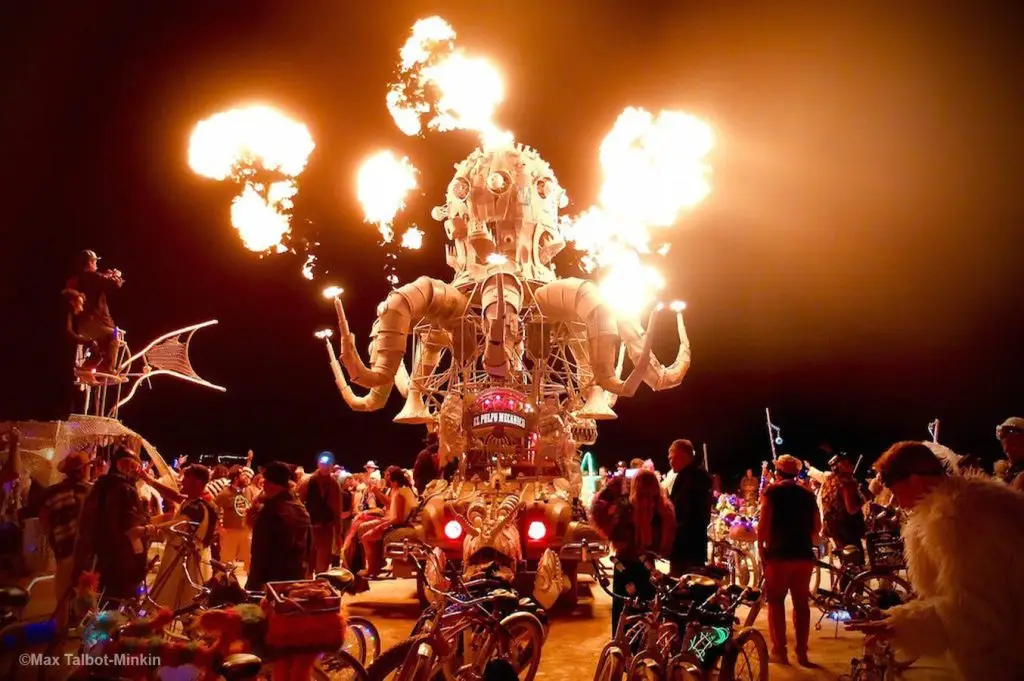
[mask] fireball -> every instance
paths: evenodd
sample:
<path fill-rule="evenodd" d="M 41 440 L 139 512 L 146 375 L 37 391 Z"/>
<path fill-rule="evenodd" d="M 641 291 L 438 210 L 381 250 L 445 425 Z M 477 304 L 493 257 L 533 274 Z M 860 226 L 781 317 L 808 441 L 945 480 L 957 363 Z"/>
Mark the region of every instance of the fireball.
<path fill-rule="evenodd" d="M 231 206 L 231 221 L 247 249 L 258 252 L 286 252 L 285 239 L 289 232 L 292 200 L 297 191 L 296 179 L 304 169 L 315 145 L 306 127 L 274 109 L 264 106 L 254 106 L 219 113 L 197 124 L 191 136 L 189 147 L 189 165 L 197 174 L 217 180 L 232 180 L 241 184 L 241 189 Z"/>
<path fill-rule="evenodd" d="M 382 151 L 365 160 L 357 173 L 357 195 L 364 212 L 364 221 L 377 225 L 384 243 L 390 243 L 394 237 L 392 224 L 398 212 L 404 207 L 408 193 L 417 187 L 417 170 L 406 157 L 399 158 L 390 151 Z"/>

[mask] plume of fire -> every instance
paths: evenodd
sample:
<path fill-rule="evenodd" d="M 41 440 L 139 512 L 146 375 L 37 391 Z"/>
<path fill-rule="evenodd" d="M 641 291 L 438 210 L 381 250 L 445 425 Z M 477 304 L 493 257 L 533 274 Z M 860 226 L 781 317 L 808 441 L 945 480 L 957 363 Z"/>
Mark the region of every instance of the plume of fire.
<path fill-rule="evenodd" d="M 574 218 L 563 220 L 565 236 L 584 254 L 580 262 L 586 271 L 602 270 L 600 287 L 607 302 L 620 314 L 634 316 L 651 304 L 664 284 L 662 276 L 650 262 L 654 255 L 664 256 L 669 252 L 668 243 L 660 243 L 652 253 L 652 243 L 661 232 L 676 225 L 684 211 L 696 205 L 708 195 L 710 168 L 704 160 L 714 145 L 713 131 L 706 123 L 684 112 L 662 111 L 656 116 L 642 109 L 626 108 L 601 144 L 600 153 L 603 180 L 597 204 Z"/>
<path fill-rule="evenodd" d="M 422 246 L 423 242 L 424 232 L 416 226 L 412 225 L 403 233 L 401 243 L 402 248 L 413 250 L 419 250 Z"/>
<path fill-rule="evenodd" d="M 504 98 L 504 84 L 501 76 L 495 67 L 485 59 L 467 56 L 455 47 L 455 30 L 440 17 L 433 16 L 416 22 L 408 39 L 400 51 L 398 81 L 390 86 L 386 99 L 387 107 L 399 129 L 408 136 L 420 134 L 424 128 L 437 131 L 466 130 L 478 132 L 485 148 L 511 145 L 514 139 L 512 134 L 499 128 L 493 120 L 497 108 Z"/>
<path fill-rule="evenodd" d="M 322 294 L 324 298 L 328 299 L 332 299 L 340 296 L 345 291 L 342 287 L 333 285 L 327 287 L 323 289 Z"/>
<path fill-rule="evenodd" d="M 361 166 L 357 175 L 357 195 L 364 212 L 365 221 L 376 225 L 385 244 L 391 243 L 395 237 L 392 224 L 397 214 L 404 206 L 407 194 L 417 187 L 417 170 L 406 157 L 398 158 L 390 151 L 381 151 L 366 159 Z"/>
<path fill-rule="evenodd" d="M 248 249 L 261 253 L 269 251 L 284 252 L 288 250 L 284 242 L 288 234 L 292 200 L 297 191 L 295 181 L 304 169 L 315 145 L 306 127 L 274 109 L 264 106 L 253 106 L 218 113 L 196 124 L 190 139 L 188 163 L 197 174 L 217 180 L 232 180 L 243 183 L 241 191 L 231 205 L 231 221 Z M 272 182 L 259 177 L 262 170 L 282 178 Z"/>

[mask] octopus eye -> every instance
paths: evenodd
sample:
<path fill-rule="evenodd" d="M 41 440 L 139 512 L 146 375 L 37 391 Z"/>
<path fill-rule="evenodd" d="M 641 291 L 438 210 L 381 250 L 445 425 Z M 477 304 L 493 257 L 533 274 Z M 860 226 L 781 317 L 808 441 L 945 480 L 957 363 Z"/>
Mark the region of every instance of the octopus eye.
<path fill-rule="evenodd" d="M 470 188 L 469 182 L 464 178 L 459 177 L 453 180 L 448 190 L 459 200 L 465 200 L 468 196 Z"/>
<path fill-rule="evenodd" d="M 540 198 L 545 200 L 557 193 L 558 189 L 557 183 L 552 178 L 542 178 L 536 182 L 536 189 Z"/>
<path fill-rule="evenodd" d="M 486 183 L 488 190 L 495 194 L 501 194 L 507 192 L 511 185 L 511 179 L 507 172 L 501 171 L 494 171 L 488 177 Z"/>

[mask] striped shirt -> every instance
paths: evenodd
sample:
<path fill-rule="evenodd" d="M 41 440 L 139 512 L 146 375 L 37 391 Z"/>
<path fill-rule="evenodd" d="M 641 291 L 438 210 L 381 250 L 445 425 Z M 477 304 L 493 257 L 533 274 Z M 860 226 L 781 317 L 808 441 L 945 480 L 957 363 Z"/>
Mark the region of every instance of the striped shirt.
<path fill-rule="evenodd" d="M 218 479 L 212 480 L 205 486 L 205 494 L 208 495 L 210 500 L 216 499 L 220 492 L 229 486 L 230 482 L 228 478 L 220 478 Z"/>
<path fill-rule="evenodd" d="M 47 514 L 47 523 L 50 528 L 49 537 L 56 560 L 67 558 L 73 554 L 79 517 L 84 501 L 92 486 L 83 481 L 73 481 L 68 479 L 47 489 L 43 504 Z"/>

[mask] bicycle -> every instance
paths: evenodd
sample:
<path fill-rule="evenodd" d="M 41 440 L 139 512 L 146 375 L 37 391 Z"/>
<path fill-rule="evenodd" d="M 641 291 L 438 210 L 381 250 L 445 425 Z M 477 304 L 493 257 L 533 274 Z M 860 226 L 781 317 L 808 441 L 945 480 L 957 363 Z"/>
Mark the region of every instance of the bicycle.
<path fill-rule="evenodd" d="M 208 562 L 215 574 L 223 577 L 226 583 L 220 585 L 219 591 L 210 588 L 209 584 L 198 584 L 193 578 L 189 569 L 190 559 L 199 557 L 200 548 L 194 534 L 195 522 L 181 521 L 167 530 L 180 538 L 181 562 L 185 577 L 190 587 L 197 592 L 195 602 L 201 604 L 200 610 L 244 602 L 259 602 L 263 597 L 263 592 L 244 592 L 234 578 L 238 567 L 210 559 Z M 347 616 L 346 621 L 346 634 L 341 649 L 365 667 L 380 655 L 380 635 L 371 621 L 360 616 Z M 313 578 L 329 582 L 341 595 L 347 593 L 354 587 L 355 577 L 350 571 L 340 568 L 316 575 Z M 327 652 L 317 662 L 326 674 L 338 672 L 345 665 Z M 181 621 L 181 632 L 188 631 L 197 611 L 191 611 L 187 616 L 191 619 Z"/>
<path fill-rule="evenodd" d="M 411 636 L 384 652 L 367 670 L 369 680 L 427 681 L 441 674 L 450 681 L 478 681 L 487 662 L 497 656 L 510 662 L 522 681 L 532 681 L 539 667 L 545 635 L 544 625 L 535 614 L 519 608 L 520 598 L 515 592 L 505 588 L 486 589 L 486 584 L 463 583 L 457 572 L 452 567 L 449 574 L 455 588 L 444 592 L 425 582 L 425 588 L 439 598 L 428 621 L 421 620 Z M 425 574 L 424 565 L 434 558 L 428 546 L 406 540 L 401 545 L 389 547 L 389 551 L 413 562 L 418 570 Z M 473 590 L 487 591 L 484 595 L 475 598 L 465 597 Z"/>
<path fill-rule="evenodd" d="M 717 669 L 719 680 L 728 681 L 738 678 L 737 671 L 747 670 L 748 678 L 767 681 L 767 645 L 759 631 L 749 627 L 735 628 L 739 621 L 735 613 L 744 602 L 754 608 L 761 598 L 760 590 L 730 585 L 723 588 L 720 580 L 726 576 L 721 569 L 704 568 L 719 579 L 703 574 L 690 574 L 676 579 L 663 574 L 655 566 L 655 554 L 647 553 L 640 558 L 651 573 L 657 596 L 646 604 L 633 599 L 631 606 L 647 606 L 659 616 L 653 619 L 649 614 L 623 614 L 612 641 L 602 651 L 595 674 L 595 681 L 619 681 L 626 671 L 629 679 L 669 678 L 678 681 L 709 678 Z M 584 560 L 591 561 L 602 587 L 611 597 L 628 600 L 633 598 L 614 593 L 608 586 L 608 579 L 599 563 L 589 556 L 586 541 L 573 546 Z M 637 642 L 643 642 L 643 647 L 637 651 Z M 757 667 L 756 675 L 750 668 Z"/>

